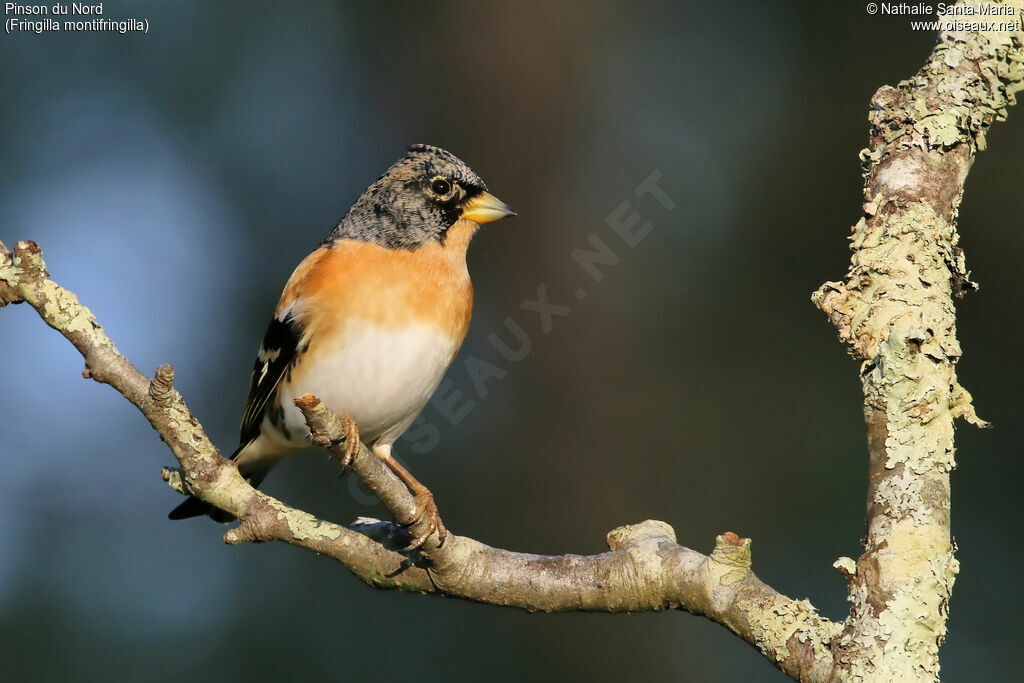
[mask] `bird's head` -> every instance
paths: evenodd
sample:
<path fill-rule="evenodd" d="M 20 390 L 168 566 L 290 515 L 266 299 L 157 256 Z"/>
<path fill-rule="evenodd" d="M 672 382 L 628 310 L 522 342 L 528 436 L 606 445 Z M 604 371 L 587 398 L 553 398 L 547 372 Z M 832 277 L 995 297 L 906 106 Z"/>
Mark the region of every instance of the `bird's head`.
<path fill-rule="evenodd" d="M 481 224 L 516 214 L 510 207 L 489 193 L 483 180 L 466 164 L 454 155 L 438 147 L 419 144 L 414 145 L 364 192 L 328 238 L 356 238 L 398 248 L 415 248 L 431 242 L 444 243 L 450 229 L 462 218 Z"/>

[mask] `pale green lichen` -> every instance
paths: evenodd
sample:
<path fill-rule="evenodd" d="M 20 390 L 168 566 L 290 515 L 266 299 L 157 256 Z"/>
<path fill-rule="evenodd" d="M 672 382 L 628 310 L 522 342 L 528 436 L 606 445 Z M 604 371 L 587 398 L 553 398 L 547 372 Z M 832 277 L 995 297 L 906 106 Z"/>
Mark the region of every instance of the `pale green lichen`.
<path fill-rule="evenodd" d="M 620 526 L 610 531 L 606 536 L 607 545 L 612 550 L 616 550 L 649 538 L 663 538 L 672 542 L 676 542 L 676 536 L 673 528 L 665 522 L 657 520 L 645 520 L 637 524 Z"/>
<path fill-rule="evenodd" d="M 924 525 L 932 522 L 933 512 L 925 504 L 918 481 L 919 477 L 907 468 L 885 478 L 876 489 L 874 497 L 874 503 L 884 505 L 889 511 L 896 511 L 914 520 L 917 524 Z"/>
<path fill-rule="evenodd" d="M 19 287 L 22 272 L 19 261 L 7 248 L 1 241 L 0 244 L 0 281 L 6 284 L 12 291 L 3 298 L 0 298 L 0 306 L 13 301 L 21 301 L 23 297 Z"/>
<path fill-rule="evenodd" d="M 169 487 L 179 493 L 187 495 L 187 491 L 182 474 L 181 470 L 175 469 L 164 468 L 163 477 Z"/>
<path fill-rule="evenodd" d="M 936 467 L 942 472 L 953 468 L 951 411 L 955 403 L 960 413 L 965 415 L 970 396 L 963 391 L 954 402 L 950 388 L 956 384 L 953 366 L 961 352 L 955 333 L 955 312 L 952 305 L 950 265 L 940 244 L 956 243 L 955 229 L 926 203 L 918 202 L 896 215 L 858 224 L 853 243 L 856 252 L 846 287 L 848 296 L 843 304 L 849 323 L 848 336 L 860 355 L 868 359 L 870 371 L 861 375 L 868 404 L 885 408 L 887 424 L 886 467 L 891 469 L 902 463 L 917 475 Z"/>
<path fill-rule="evenodd" d="M 927 82 L 929 87 L 918 91 L 909 107 L 907 120 L 914 120 L 914 128 L 931 147 L 942 148 L 957 144 L 967 135 L 980 151 L 986 148 L 986 132 L 992 122 L 1005 120 L 1008 106 L 1015 104 L 1014 92 L 1024 88 L 1024 32 L 1021 28 L 1022 3 L 1014 1 L 1017 31 L 961 32 L 946 32 L 936 47 L 933 57 L 922 71 L 909 81 L 905 81 L 899 86 L 909 90 Z"/>
<path fill-rule="evenodd" d="M 710 556 L 708 567 L 709 579 L 712 585 L 731 586 L 745 579 L 750 573 L 752 556 L 751 551 L 751 539 L 735 539 L 739 544 L 727 541 L 721 534 L 716 540 L 716 545 Z"/>
<path fill-rule="evenodd" d="M 800 644 L 810 645 L 814 660 L 821 662 L 831 661 L 830 642 L 839 635 L 842 626 L 822 617 L 808 600 L 793 600 L 776 594 L 767 605 L 761 597 L 737 600 L 737 607 L 749 623 L 754 639 L 754 644 L 762 653 L 780 663 L 789 659 L 792 655 L 788 642 L 795 637 Z"/>
<path fill-rule="evenodd" d="M 99 327 L 93 315 L 89 309 L 80 303 L 76 295 L 58 286 L 51 280 L 47 279 L 40 284 L 40 298 L 46 302 L 43 313 L 47 320 L 61 321 L 61 329 L 69 334 L 79 332 L 88 333 L 93 331 Z"/>
<path fill-rule="evenodd" d="M 319 538 L 325 538 L 336 541 L 342 534 L 342 528 L 332 524 L 326 524 L 311 514 L 287 506 L 273 499 L 267 498 L 271 506 L 276 510 L 278 519 L 284 522 L 288 527 L 294 539 L 298 541 L 304 541 Z"/>
<path fill-rule="evenodd" d="M 949 146 L 958 141 L 960 133 L 957 116 L 947 111 L 926 116 L 915 122 L 914 126 L 917 131 L 923 135 L 928 135 L 931 142 L 940 146 Z M 922 97 L 917 101 L 924 102 Z"/>
<path fill-rule="evenodd" d="M 963 180 L 975 149 L 984 149 L 989 125 L 1003 118 L 1024 82 L 1024 30 L 999 33 L 944 33 L 929 63 L 914 78 L 876 93 L 871 114 L 873 146 L 861 152 L 867 186 L 873 193 L 853 231 L 853 263 L 845 283 L 826 283 L 813 298 L 828 313 L 863 364 L 862 377 L 868 421 L 876 458 L 867 544 L 868 551 L 859 564 L 842 557 L 834 565 L 850 579 L 851 614 L 839 643 L 838 680 L 938 680 L 938 648 L 946 632 L 946 609 L 958 566 L 949 534 L 949 472 L 954 468 L 953 421 L 957 416 L 984 427 L 974 411 L 969 393 L 957 382 L 955 366 L 962 352 L 956 335 L 953 295 L 972 287 L 955 226 Z M 1024 1 L 1012 3 L 1021 18 Z M 959 145 L 954 157 L 940 154 Z"/>
<path fill-rule="evenodd" d="M 0 278 L 13 288 L 31 305 L 36 308 L 45 322 L 67 336 L 78 334 L 87 334 L 94 347 L 115 349 L 115 345 L 103 332 L 91 311 L 80 302 L 75 294 L 61 287 L 46 276 L 46 265 L 41 253 L 37 250 L 18 249 L 20 242 L 13 255 L 4 257 L 0 264 Z M 26 274 L 43 274 L 38 278 L 33 277 L 30 281 L 23 281 Z"/>
<path fill-rule="evenodd" d="M 738 586 L 752 577 L 751 566 L 751 539 L 741 539 L 732 534 L 724 534 L 717 537 L 715 547 L 705 563 L 706 583 L 710 588 L 710 597 L 718 610 L 724 610 L 728 596 L 735 596 L 732 606 L 735 612 L 733 617 L 724 619 L 723 623 L 734 632 L 741 633 L 740 623 L 745 623 L 752 643 L 766 656 L 783 665 L 794 655 L 789 644 L 793 639 L 810 649 L 809 655 L 816 668 L 827 668 L 833 659 L 830 650 L 831 641 L 840 633 L 841 626 L 821 616 L 809 601 L 792 599 L 774 592 L 767 594 L 738 587 L 738 593 L 716 591 L 716 588 Z"/>
<path fill-rule="evenodd" d="M 862 377 L 867 406 L 884 412 L 886 473 L 873 491 L 873 503 L 885 513 L 872 516 L 868 541 L 873 550 L 872 563 L 879 569 L 870 576 L 854 575 L 850 596 L 852 604 L 850 627 L 842 642 L 842 677 L 848 680 L 870 680 L 874 672 L 883 671 L 894 680 L 934 679 L 938 671 L 938 643 L 946 632 L 945 609 L 956 571 L 948 529 L 948 473 L 953 467 L 953 415 L 966 413 L 970 395 L 952 390 L 957 386 L 954 368 L 961 352 L 956 336 L 951 277 L 958 265 L 947 257 L 956 241 L 955 228 L 922 201 L 898 213 L 859 224 L 854 239 L 855 254 L 844 300 L 838 304 L 849 322 L 848 339 L 869 364 Z"/>
<path fill-rule="evenodd" d="M 852 577 L 856 575 L 856 562 L 850 557 L 843 556 L 837 559 L 832 566 L 845 576 Z"/>
<path fill-rule="evenodd" d="M 963 386 L 956 382 L 953 387 L 953 403 L 951 407 L 951 411 L 954 418 L 962 418 L 968 422 L 980 428 L 986 428 L 991 427 L 991 423 L 980 418 L 975 411 L 973 404 L 973 399 L 971 395 Z"/>
<path fill-rule="evenodd" d="M 912 543 L 882 550 L 887 556 L 878 559 L 894 581 L 887 581 L 885 576 L 879 577 L 884 589 L 890 589 L 884 608 L 880 611 L 870 605 L 868 589 L 862 584 L 854 584 L 850 593 L 852 629 L 840 642 L 844 653 L 840 660 L 844 667 L 844 680 L 877 680 L 877 672 L 885 672 L 886 680 L 911 681 L 938 679 L 938 649 L 946 633 L 945 612 L 957 567 L 950 548 L 945 552 L 934 553 L 917 547 Z M 912 570 L 913 581 L 904 584 L 901 580 L 906 569 Z M 910 538 L 907 534 L 894 533 L 890 536 L 898 540 Z M 923 572 L 916 571 L 923 565 L 928 569 Z"/>

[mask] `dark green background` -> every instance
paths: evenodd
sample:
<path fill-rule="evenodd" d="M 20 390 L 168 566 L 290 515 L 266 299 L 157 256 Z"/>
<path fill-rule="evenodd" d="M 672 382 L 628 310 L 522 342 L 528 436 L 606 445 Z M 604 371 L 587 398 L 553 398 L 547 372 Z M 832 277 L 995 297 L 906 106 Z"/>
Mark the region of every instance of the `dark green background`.
<path fill-rule="evenodd" d="M 448 377 L 474 408 L 454 427 L 431 405 L 423 417 L 441 431 L 439 447 L 425 456 L 400 443 L 398 453 L 435 492 L 448 527 L 497 546 L 540 553 L 601 552 L 608 529 L 649 517 L 671 522 L 683 542 L 706 552 L 725 529 L 754 538 L 754 568 L 765 581 L 839 619 L 846 613 L 845 582 L 830 566 L 839 555 L 857 556 L 863 528 L 866 458 L 857 369 L 808 295 L 822 282 L 845 274 L 849 228 L 860 216 L 859 150 L 866 144 L 868 100 L 876 88 L 914 74 L 935 41 L 902 18 L 867 15 L 863 3 L 455 3 L 103 3 L 106 18 L 148 17 L 149 35 L 0 35 L 0 240 L 38 240 L 55 277 L 91 307 L 126 354 L 144 370 L 173 361 L 179 387 L 216 442 L 231 451 L 258 340 L 285 278 L 370 181 L 414 141 L 439 144 L 462 156 L 520 216 L 485 228 L 469 254 L 478 300 L 468 338 Z M 135 409 L 108 388 L 78 379 L 82 359 L 26 307 L 9 307 L 0 314 L 0 655 L 5 679 L 79 681 L 624 679 L 719 681 L 782 679 L 758 654 L 720 627 L 683 613 L 535 615 L 443 599 L 370 590 L 334 562 L 281 544 L 225 548 L 220 527 L 205 520 L 171 524 L 164 515 L 179 500 L 158 478 L 171 457 Z M 993 431 L 959 427 L 953 517 L 960 562 L 942 665 L 949 680 L 1008 680 L 1017 670 L 1020 545 L 1017 540 L 1020 445 L 1021 155 L 1024 150 L 1024 112 L 1013 110 L 970 175 L 960 219 L 969 264 L 983 288 L 960 303 L 961 377 Z M 270 493 L 335 521 L 382 514 L 320 452 L 289 460 L 265 482 Z M 622 261 L 595 284 L 570 258 L 594 234 L 614 246 Z M 533 351 L 519 363 L 504 362 L 486 340 L 508 316 L 530 333 Z M 654 225 L 633 250 L 618 241 L 605 219 L 624 200 Z M 572 310 L 545 335 L 535 314 L 520 307 L 540 286 Z M 678 208 L 669 213 L 631 191 L 655 169 Z M 470 356 L 503 368 L 480 400 L 463 364 Z"/>

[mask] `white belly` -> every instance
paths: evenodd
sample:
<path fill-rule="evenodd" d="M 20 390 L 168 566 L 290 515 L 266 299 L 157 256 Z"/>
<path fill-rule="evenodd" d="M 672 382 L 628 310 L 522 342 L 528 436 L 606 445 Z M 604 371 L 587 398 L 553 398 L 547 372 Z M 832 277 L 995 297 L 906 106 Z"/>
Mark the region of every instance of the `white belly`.
<path fill-rule="evenodd" d="M 301 413 L 291 401 L 308 392 L 318 397 L 334 412 L 347 414 L 357 421 L 362 442 L 388 444 L 397 440 L 412 423 L 437 388 L 458 346 L 458 341 L 441 334 L 433 327 L 414 323 L 398 330 L 385 330 L 368 321 L 351 321 L 332 347 L 319 343 L 314 357 L 303 360 L 291 383 L 280 392 L 285 412 L 285 423 L 295 446 L 308 444 L 308 431 Z"/>

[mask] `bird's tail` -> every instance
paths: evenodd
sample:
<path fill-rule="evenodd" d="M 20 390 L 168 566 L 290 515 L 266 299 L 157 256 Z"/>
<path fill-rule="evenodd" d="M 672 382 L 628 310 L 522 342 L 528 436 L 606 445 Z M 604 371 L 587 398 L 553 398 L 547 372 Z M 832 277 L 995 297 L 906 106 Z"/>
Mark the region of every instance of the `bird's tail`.
<path fill-rule="evenodd" d="M 226 522 L 232 521 L 235 518 L 229 514 L 222 511 L 218 510 L 208 503 L 194 497 L 190 497 L 182 503 L 169 512 L 168 518 L 172 520 L 178 520 L 201 516 L 205 515 L 209 515 L 217 521 Z M 226 517 L 222 520 L 220 516 Z"/>
<path fill-rule="evenodd" d="M 195 497 L 190 497 L 169 512 L 168 516 L 169 520 L 178 520 L 207 515 L 217 522 L 228 523 L 235 520 L 234 516 L 211 505 Z M 245 476 L 251 485 L 258 486 L 262 480 L 265 472 Z M 229 459 L 235 460 L 248 444 L 244 444 L 239 446 Z"/>

